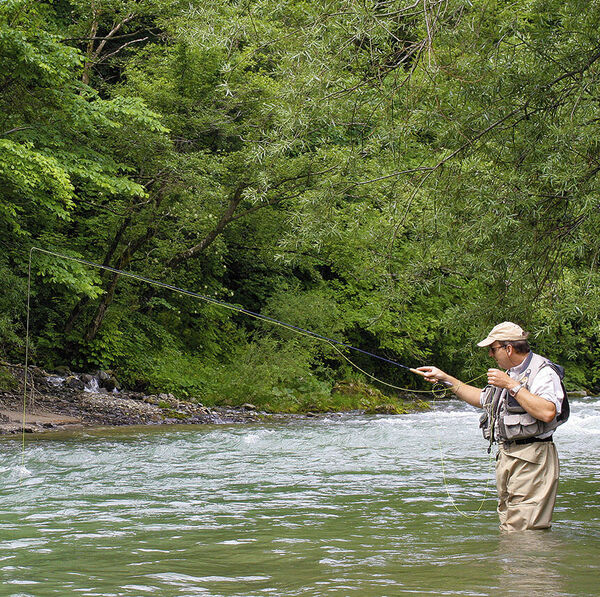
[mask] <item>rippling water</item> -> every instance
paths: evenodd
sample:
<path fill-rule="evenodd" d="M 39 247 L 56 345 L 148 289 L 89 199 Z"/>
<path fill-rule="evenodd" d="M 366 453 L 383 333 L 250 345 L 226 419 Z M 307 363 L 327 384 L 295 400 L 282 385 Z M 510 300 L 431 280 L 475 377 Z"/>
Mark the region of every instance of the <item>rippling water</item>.
<path fill-rule="evenodd" d="M 482 596 L 527 595 L 597 595 L 600 566 L 600 400 L 575 400 L 570 421 L 556 432 L 562 473 L 553 531 L 501 535 L 497 528 L 493 463 L 479 434 L 476 410 L 455 402 L 440 403 L 432 412 L 404 416 L 336 417 L 265 424 L 104 430 L 82 433 L 28 437 L 23 462 L 20 441 L 2 440 L 3 459 L 0 469 L 0 596 L 43 597 L 47 595 L 116 596 L 169 596 L 459 595 Z"/>

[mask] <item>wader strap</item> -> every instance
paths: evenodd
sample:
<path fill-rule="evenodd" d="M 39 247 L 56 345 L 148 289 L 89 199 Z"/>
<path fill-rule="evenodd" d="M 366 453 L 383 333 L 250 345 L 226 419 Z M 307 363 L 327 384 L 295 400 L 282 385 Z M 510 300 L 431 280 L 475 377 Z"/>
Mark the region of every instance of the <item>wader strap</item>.
<path fill-rule="evenodd" d="M 506 396 L 507 394 L 506 390 L 498 388 L 496 388 L 492 401 L 490 412 L 490 432 L 489 443 L 487 453 L 490 454 L 492 449 L 493 444 L 495 440 L 495 434 L 496 422 L 499 416 L 502 402 L 502 398 Z"/>

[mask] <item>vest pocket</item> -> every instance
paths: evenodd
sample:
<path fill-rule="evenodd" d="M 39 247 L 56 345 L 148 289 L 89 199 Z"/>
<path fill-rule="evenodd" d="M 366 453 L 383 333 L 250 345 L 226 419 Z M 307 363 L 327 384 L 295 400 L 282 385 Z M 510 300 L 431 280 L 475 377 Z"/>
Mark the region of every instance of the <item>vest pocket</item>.
<path fill-rule="evenodd" d="M 533 437 L 543 432 L 544 423 L 528 413 L 523 413 L 521 414 L 506 414 L 503 418 L 503 422 L 505 429 L 506 440 L 510 441 L 512 440 Z"/>
<path fill-rule="evenodd" d="M 490 427 L 489 418 L 488 412 L 484 408 L 484 412 L 481 415 L 479 419 L 479 426 L 482 430 L 483 435 L 484 439 L 489 439 L 491 431 Z"/>

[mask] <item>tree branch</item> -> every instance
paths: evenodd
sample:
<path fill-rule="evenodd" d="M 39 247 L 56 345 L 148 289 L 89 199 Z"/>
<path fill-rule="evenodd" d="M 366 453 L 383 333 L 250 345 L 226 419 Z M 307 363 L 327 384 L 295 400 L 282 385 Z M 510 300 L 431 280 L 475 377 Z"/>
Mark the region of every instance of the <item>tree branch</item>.
<path fill-rule="evenodd" d="M 106 36 L 94 36 L 92 37 L 84 37 L 68 38 L 64 38 L 59 41 L 62 43 L 76 41 L 89 41 L 106 40 L 110 38 Z M 159 35 L 151 29 L 147 28 L 140 31 L 133 31 L 133 32 L 120 35 L 113 35 L 110 39 L 115 40 L 131 37 L 137 35 L 142 31 L 146 31 L 152 35 Z"/>
<path fill-rule="evenodd" d="M 208 233 L 199 243 L 188 249 L 172 257 L 167 263 L 167 268 L 172 268 L 176 266 L 180 263 L 199 254 L 207 248 L 218 236 L 230 222 L 237 208 L 243 197 L 243 192 L 249 185 L 245 183 L 240 183 L 234 192 L 227 208 L 221 217 L 215 228 Z"/>
<path fill-rule="evenodd" d="M 29 126 L 23 126 L 21 127 L 17 127 L 7 131 L 0 133 L 0 136 L 4 136 L 17 132 L 24 130 L 31 130 L 35 127 Z"/>
<path fill-rule="evenodd" d="M 96 60 L 95 64 L 99 64 L 101 63 L 110 57 L 118 53 L 125 48 L 133 44 L 142 42 L 150 38 L 148 36 L 143 38 L 132 40 L 122 45 L 116 50 L 110 53 L 103 56 L 100 59 Z"/>
<path fill-rule="evenodd" d="M 112 29 L 102 40 L 93 53 L 93 58 L 96 60 L 103 50 L 107 42 L 113 38 L 116 33 L 120 30 L 120 28 L 128 22 L 135 16 L 134 13 L 130 13 L 120 22 L 115 24 Z"/>

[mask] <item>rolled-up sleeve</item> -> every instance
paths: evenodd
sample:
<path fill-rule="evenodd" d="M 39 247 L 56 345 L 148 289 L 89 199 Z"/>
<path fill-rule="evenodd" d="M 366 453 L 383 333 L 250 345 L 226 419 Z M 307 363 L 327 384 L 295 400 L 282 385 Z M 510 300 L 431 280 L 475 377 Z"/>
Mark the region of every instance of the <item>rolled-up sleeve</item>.
<path fill-rule="evenodd" d="M 562 404 L 563 392 L 558 374 L 549 366 L 544 366 L 537 374 L 531 384 L 530 392 L 551 402 L 555 405 L 557 416 L 562 411 Z"/>

